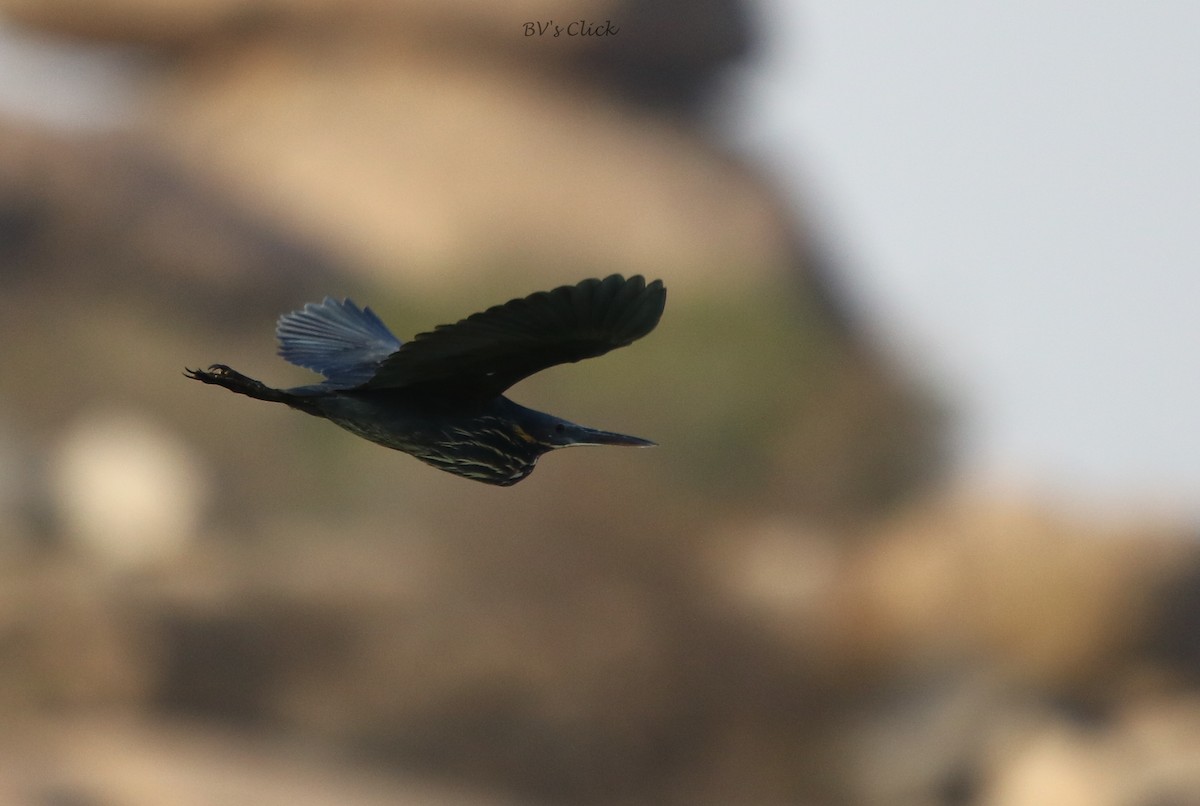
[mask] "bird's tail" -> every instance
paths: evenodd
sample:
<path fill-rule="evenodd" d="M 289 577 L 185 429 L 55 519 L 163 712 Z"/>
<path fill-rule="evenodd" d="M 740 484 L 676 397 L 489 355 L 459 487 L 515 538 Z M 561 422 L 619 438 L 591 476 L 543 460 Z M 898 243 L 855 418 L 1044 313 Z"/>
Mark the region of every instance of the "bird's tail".
<path fill-rule="evenodd" d="M 271 388 L 257 380 L 248 377 L 224 365 L 212 365 L 206 370 L 185 369 L 185 376 L 209 384 L 218 385 L 236 393 L 248 396 L 260 400 L 295 405 L 294 396 L 282 390 Z"/>

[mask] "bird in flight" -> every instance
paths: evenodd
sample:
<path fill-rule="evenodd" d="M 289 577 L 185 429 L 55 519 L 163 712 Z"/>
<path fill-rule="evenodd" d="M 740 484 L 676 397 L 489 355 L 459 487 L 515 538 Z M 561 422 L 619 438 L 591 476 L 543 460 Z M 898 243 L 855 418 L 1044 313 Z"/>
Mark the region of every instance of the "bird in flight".
<path fill-rule="evenodd" d="M 635 437 L 586 427 L 517 404 L 502 394 L 515 383 L 548 367 L 602 355 L 645 336 L 655 328 L 665 307 L 666 290 L 661 281 L 613 275 L 511 300 L 401 343 L 368 307 L 359 308 L 351 300 L 326 299 L 280 317 L 276 329 L 280 356 L 290 363 L 316 371 L 326 378 L 321 383 L 285 389 L 271 388 L 222 364 L 184 372 L 188 377 L 263 401 L 277 402 L 330 421 L 363 438 L 409 454 L 436 468 L 492 485 L 510 486 L 530 475 L 539 457 L 553 449 L 578 445 L 650 446 L 656 443 Z"/>

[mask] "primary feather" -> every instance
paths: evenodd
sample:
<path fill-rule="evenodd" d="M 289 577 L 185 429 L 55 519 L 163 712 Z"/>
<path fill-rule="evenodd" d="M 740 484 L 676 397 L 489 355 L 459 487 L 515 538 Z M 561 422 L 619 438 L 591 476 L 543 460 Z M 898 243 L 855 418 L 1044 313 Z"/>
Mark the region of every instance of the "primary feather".
<path fill-rule="evenodd" d="M 454 389 L 483 397 L 498 395 L 518 381 L 547 367 L 598 356 L 629 344 L 653 330 L 663 313 L 666 291 L 659 279 L 647 284 L 641 276 L 627 278 L 613 274 L 603 280 L 594 279 L 519 298 L 418 335 L 381 361 L 375 374 L 362 385 L 369 389 L 431 387 Z"/>
<path fill-rule="evenodd" d="M 400 348 L 401 344 L 369 307 L 360 308 L 347 298 L 341 302 L 327 296 L 322 303 L 309 303 L 300 310 L 280 316 L 276 328 L 280 356 L 291 363 L 318 372 L 337 385 L 354 386 L 369 380 L 375 373 L 380 362 Z"/>

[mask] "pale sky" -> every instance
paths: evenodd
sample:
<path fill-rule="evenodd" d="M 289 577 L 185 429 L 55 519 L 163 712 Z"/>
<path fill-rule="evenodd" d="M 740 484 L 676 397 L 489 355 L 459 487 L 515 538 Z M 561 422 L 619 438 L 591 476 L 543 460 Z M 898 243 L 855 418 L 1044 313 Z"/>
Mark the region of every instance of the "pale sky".
<path fill-rule="evenodd" d="M 1111 509 L 1153 507 L 1200 516 L 1200 73 L 1200 3 L 1033 0 L 976 3 L 936 0 L 874 2 L 766 0 L 763 11 L 770 48 L 751 76 L 740 135 L 750 152 L 779 161 L 824 219 L 844 257 L 849 288 L 886 340 L 907 362 L 945 387 L 962 412 L 961 468 L 971 482 L 1040 491 L 1064 500 Z"/>

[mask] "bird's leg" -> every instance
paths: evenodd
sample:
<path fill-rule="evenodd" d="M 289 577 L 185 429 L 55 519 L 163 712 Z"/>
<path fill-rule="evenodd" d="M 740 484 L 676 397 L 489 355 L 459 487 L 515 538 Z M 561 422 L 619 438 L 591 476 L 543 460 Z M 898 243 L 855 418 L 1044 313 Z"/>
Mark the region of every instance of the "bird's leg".
<path fill-rule="evenodd" d="M 221 386 L 234 392 L 260 400 L 290 404 L 293 397 L 281 391 L 267 386 L 259 381 L 243 375 L 225 365 L 212 365 L 206 370 L 185 369 L 185 376 L 209 384 Z"/>

